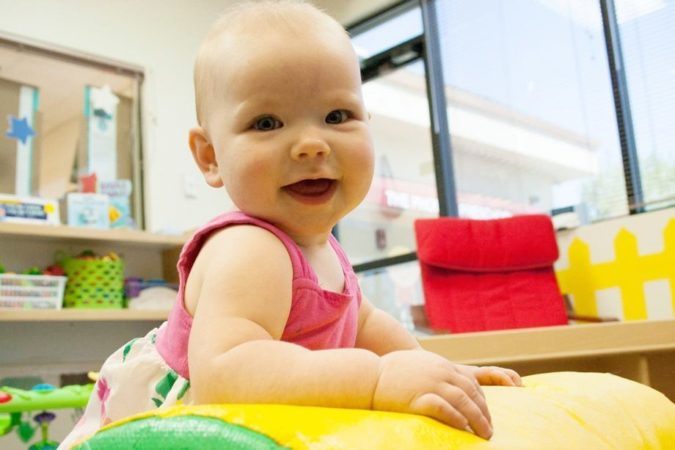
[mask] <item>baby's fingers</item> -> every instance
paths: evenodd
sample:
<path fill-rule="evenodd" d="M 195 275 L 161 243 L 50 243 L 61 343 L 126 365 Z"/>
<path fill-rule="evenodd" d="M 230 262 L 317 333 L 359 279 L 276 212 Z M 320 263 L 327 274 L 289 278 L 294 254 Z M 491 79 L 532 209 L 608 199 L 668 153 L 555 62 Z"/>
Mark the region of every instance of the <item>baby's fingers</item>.
<path fill-rule="evenodd" d="M 523 387 L 521 386 L 523 386 L 521 378 L 519 374 L 515 371 L 511 369 L 501 368 L 512 381 L 515 386 Z"/>
<path fill-rule="evenodd" d="M 482 421 L 477 417 L 476 410 L 480 416 L 480 412 L 477 407 L 471 415 L 472 417 L 468 418 L 459 411 L 444 398 L 438 394 L 428 393 L 421 396 L 413 402 L 412 406 L 413 412 L 430 417 L 455 428 L 462 430 L 474 430 L 476 434 L 486 439 L 490 438 L 492 434 L 492 429 L 484 418 Z"/>
<path fill-rule="evenodd" d="M 463 383 L 456 382 L 452 384 L 446 384 L 440 393 L 454 408 L 468 420 L 470 428 L 479 436 L 489 440 L 492 434 L 491 420 L 487 405 L 481 389 L 477 384 L 469 383 L 462 385 Z"/>
<path fill-rule="evenodd" d="M 489 366 L 491 367 L 480 367 L 475 373 L 476 378 L 481 385 L 512 386 L 522 386 L 522 381 L 518 373 L 510 369 Z"/>
<path fill-rule="evenodd" d="M 451 401 L 456 400 L 456 398 L 447 397 L 448 395 L 453 394 L 457 395 L 462 393 L 469 397 L 470 400 L 477 405 L 483 415 L 490 424 L 491 418 L 486 401 L 484 392 L 476 378 L 473 374 L 461 370 L 450 374 L 446 381 L 448 384 L 446 388 L 446 392 L 441 394 L 447 399 Z M 459 393 L 455 388 L 458 388 Z M 449 390 L 448 388 L 454 388 Z"/>

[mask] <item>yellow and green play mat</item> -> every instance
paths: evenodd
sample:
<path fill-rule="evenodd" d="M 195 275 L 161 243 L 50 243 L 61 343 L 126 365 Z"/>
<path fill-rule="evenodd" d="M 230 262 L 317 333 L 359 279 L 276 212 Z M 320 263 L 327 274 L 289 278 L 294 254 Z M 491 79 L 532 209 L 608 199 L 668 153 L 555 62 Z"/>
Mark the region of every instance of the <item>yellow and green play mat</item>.
<path fill-rule="evenodd" d="M 470 433 L 448 427 L 426 417 L 388 412 L 277 405 L 185 405 L 138 415 L 109 425 L 75 447 L 79 450 L 153 449 L 310 449 L 314 450 L 335 449 L 408 449 L 413 450 L 446 449 L 546 449 L 675 449 L 675 405 L 662 394 L 644 385 L 609 374 L 564 372 L 524 376 L 524 388 L 484 387 L 493 422 L 494 434 L 489 442 Z"/>

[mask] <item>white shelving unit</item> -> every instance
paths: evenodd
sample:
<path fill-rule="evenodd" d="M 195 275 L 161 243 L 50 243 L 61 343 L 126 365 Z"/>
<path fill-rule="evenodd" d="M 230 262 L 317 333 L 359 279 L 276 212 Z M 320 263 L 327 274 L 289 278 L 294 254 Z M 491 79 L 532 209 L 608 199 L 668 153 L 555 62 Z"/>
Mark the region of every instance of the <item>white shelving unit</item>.
<path fill-rule="evenodd" d="M 181 246 L 185 242 L 185 238 L 181 236 L 169 236 L 153 234 L 143 231 L 120 229 L 105 230 L 69 227 L 64 225 L 54 226 L 7 223 L 0 222 L 0 242 L 7 240 L 26 239 L 39 242 L 64 242 L 89 244 L 96 243 L 104 243 L 124 247 L 137 246 L 156 249 L 170 249 Z"/>
<path fill-rule="evenodd" d="M 80 309 L 63 309 L 59 310 L 0 310 L 0 323 L 5 322 L 76 322 L 80 321 L 99 322 L 138 321 L 164 321 L 168 316 L 169 311 L 159 310 L 140 310 L 118 309 L 94 309 L 90 310 Z"/>
<path fill-rule="evenodd" d="M 133 337 L 142 336 L 166 319 L 168 311 L 123 310 L 119 309 L 62 309 L 58 310 L 0 310 L 0 378 L 28 375 L 54 377 L 61 373 L 72 373 L 96 369 L 110 353 Z M 103 230 L 68 227 L 0 223 L 0 262 L 11 272 L 34 266 L 43 267 L 53 263 L 59 251 L 73 256 L 87 249 L 99 254 L 118 253 L 125 259 L 125 275 L 147 278 L 162 278 L 176 282 L 175 263 L 186 237 L 182 236 L 164 236 L 136 230 Z"/>

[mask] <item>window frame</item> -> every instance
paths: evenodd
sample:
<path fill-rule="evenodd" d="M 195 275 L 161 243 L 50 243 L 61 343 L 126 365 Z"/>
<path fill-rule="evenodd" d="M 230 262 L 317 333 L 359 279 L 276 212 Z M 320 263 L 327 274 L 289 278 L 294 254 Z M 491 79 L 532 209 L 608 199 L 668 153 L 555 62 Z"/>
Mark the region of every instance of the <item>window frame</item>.
<path fill-rule="evenodd" d="M 347 30 L 351 36 L 358 35 L 417 7 L 421 9 L 423 24 L 423 33 L 416 36 L 369 57 L 361 62 L 362 81 L 366 82 L 409 64 L 422 60 L 425 68 L 426 88 L 429 107 L 432 150 L 437 194 L 439 201 L 439 216 L 458 216 L 458 208 L 447 114 L 438 31 L 436 26 L 435 3 L 431 1 L 406 0 L 348 27 Z M 359 273 L 417 260 L 416 251 L 392 257 L 380 258 L 354 265 L 354 270 Z M 334 234 L 339 236 L 339 227 Z"/>
<path fill-rule="evenodd" d="M 645 204 L 634 130 L 630 104 L 629 95 L 622 50 L 618 23 L 615 9 L 614 0 L 598 0 L 600 5 L 602 18 L 604 35 L 616 117 L 623 163 L 623 171 L 625 182 L 629 214 L 631 215 L 645 212 Z"/>

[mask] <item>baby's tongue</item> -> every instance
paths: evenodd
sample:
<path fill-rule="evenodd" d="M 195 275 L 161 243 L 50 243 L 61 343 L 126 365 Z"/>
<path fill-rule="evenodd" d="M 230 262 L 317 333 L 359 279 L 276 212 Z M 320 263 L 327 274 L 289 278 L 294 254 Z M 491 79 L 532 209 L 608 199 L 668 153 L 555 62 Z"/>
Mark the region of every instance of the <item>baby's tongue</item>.
<path fill-rule="evenodd" d="M 313 180 L 304 180 L 287 186 L 286 189 L 298 194 L 305 195 L 319 195 L 325 193 L 331 186 L 334 180 L 326 179 L 315 179 Z"/>

